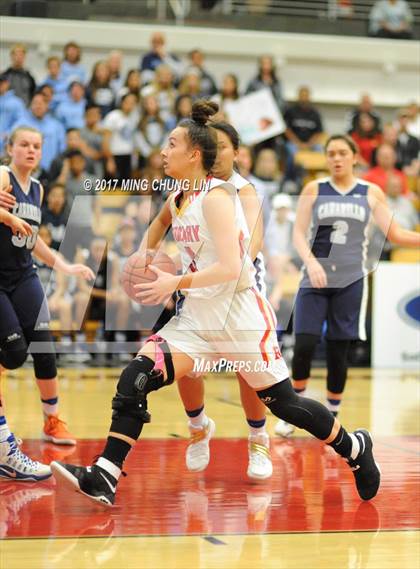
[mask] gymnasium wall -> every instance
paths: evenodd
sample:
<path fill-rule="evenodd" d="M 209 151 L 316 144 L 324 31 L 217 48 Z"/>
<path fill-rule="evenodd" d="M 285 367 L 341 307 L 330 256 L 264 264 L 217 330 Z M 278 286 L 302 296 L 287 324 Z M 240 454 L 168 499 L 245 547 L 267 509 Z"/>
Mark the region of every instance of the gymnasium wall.
<path fill-rule="evenodd" d="M 384 40 L 369 38 L 263 32 L 241 30 L 189 27 L 160 26 L 159 30 L 165 33 L 169 50 L 183 58 L 191 48 L 200 47 L 207 55 L 207 67 L 219 80 L 226 72 L 234 72 L 240 77 L 241 90 L 255 73 L 257 56 L 270 52 L 276 58 L 283 85 L 286 100 L 294 100 L 298 85 L 307 84 L 312 88 L 314 100 L 326 114 L 326 126 L 329 131 L 342 128 L 342 113 L 359 99 L 361 92 L 369 91 L 385 119 L 392 118 L 394 109 L 420 97 L 420 42 Z M 139 56 L 148 50 L 150 34 L 158 28 L 152 25 L 68 20 L 45 20 L 3 17 L 1 21 L 1 39 L 0 60 L 2 69 L 8 66 L 8 52 L 10 45 L 18 41 L 24 41 L 30 48 L 27 60 L 28 66 L 38 80 L 45 76 L 45 58 L 51 54 L 61 55 L 63 44 L 70 40 L 79 42 L 84 51 L 83 60 L 89 70 L 98 59 L 106 56 L 110 49 L 123 49 L 125 70 L 138 66 Z"/>

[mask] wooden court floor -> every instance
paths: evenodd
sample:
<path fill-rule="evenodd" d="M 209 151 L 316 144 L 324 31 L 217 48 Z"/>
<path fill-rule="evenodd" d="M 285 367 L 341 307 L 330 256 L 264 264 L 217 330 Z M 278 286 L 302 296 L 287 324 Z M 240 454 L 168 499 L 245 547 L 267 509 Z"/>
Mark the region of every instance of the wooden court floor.
<path fill-rule="evenodd" d="M 271 443 L 274 471 L 272 480 L 256 484 L 247 480 L 247 428 L 240 405 L 236 380 L 230 376 L 208 376 L 206 380 L 206 409 L 217 425 L 216 436 L 211 445 L 212 459 L 206 472 L 195 474 L 186 471 L 184 456 L 188 433 L 184 414 L 175 386 L 150 395 L 151 424 L 144 427 L 142 438 L 126 463 L 127 477 L 121 480 L 116 507 L 110 511 L 91 505 L 77 494 L 70 495 L 57 491 L 52 480 L 37 484 L 0 482 L 0 569 L 128 568 L 169 569 L 175 568 L 296 569 L 418 569 L 420 562 L 420 452 L 419 377 L 410 372 L 358 369 L 351 372 L 340 418 L 349 430 L 364 425 L 374 434 L 375 453 L 382 470 L 382 487 L 377 497 L 369 503 L 361 502 L 354 488 L 352 474 L 345 463 L 317 441 L 300 431 L 287 441 L 273 436 Z M 38 439 L 42 420 L 37 390 L 29 367 L 6 376 L 4 387 L 8 420 L 16 435 L 24 439 L 24 448 L 31 456 L 48 462 L 54 459 L 88 463 L 100 452 L 110 417 L 110 403 L 119 369 L 60 369 L 62 414 L 79 440 L 76 450 L 58 448 Z M 308 395 L 323 400 L 325 387 L 324 370 L 315 370 Z M 270 415 L 267 426 L 272 434 L 276 419 Z"/>

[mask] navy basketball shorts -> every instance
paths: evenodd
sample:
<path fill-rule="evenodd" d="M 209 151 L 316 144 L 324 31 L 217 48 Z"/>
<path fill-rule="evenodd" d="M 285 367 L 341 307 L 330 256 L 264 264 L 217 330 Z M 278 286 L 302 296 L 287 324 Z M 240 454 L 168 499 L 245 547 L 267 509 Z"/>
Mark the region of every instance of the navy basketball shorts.
<path fill-rule="evenodd" d="M 15 332 L 20 332 L 26 329 L 46 329 L 49 323 L 50 317 L 44 291 L 37 274 L 32 271 L 29 275 L 24 276 L 13 285 L 2 286 L 0 281 L 0 341 L 6 338 Z"/>
<path fill-rule="evenodd" d="M 324 322 L 327 322 L 326 340 L 366 340 L 365 322 L 368 297 L 368 287 L 367 276 L 343 288 L 326 288 L 320 289 L 300 287 L 296 297 L 294 312 L 294 328 L 295 334 L 311 334 L 321 336 Z"/>

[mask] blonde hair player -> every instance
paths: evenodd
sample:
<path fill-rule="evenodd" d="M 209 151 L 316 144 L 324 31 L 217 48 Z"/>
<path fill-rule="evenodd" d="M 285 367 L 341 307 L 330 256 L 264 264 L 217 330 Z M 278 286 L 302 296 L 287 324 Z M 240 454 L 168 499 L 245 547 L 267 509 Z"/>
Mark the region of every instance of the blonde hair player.
<path fill-rule="evenodd" d="M 218 111 L 218 104 L 206 101 L 195 101 L 191 119 L 185 119 L 170 133 L 167 145 L 162 152 L 165 173 L 181 182 L 187 189 L 170 198 L 153 221 L 141 245 L 141 251 L 147 247 L 158 248 L 170 224 L 181 256 L 184 272 L 181 277 L 152 268 L 158 277 L 155 281 L 137 285 L 139 298 L 146 302 L 162 303 L 176 290 L 182 290 L 186 297 L 180 313 L 172 318 L 156 335 L 149 338 L 139 353 L 121 373 L 112 403 L 113 413 L 109 434 L 102 454 L 90 468 L 52 461 L 51 466 L 57 482 L 81 493 L 91 500 L 109 506 L 113 504 L 124 461 L 150 417 L 147 411 L 147 394 L 191 373 L 195 358 L 216 359 L 223 358 L 249 364 L 241 373 L 260 399 L 277 417 L 304 428 L 345 458 L 353 470 L 359 495 L 366 500 L 373 498 L 379 489 L 380 472 L 374 460 L 370 434 L 361 428 L 350 435 L 323 405 L 310 399 L 296 396 L 288 376 L 288 371 L 279 351 L 276 337 L 274 316 L 267 302 L 256 290 L 253 264 L 246 252 L 249 239 L 247 225 L 236 189 L 230 184 L 216 178 L 208 177 L 216 159 L 217 139 L 208 119 Z M 207 190 L 195 191 L 204 186 Z"/>
<path fill-rule="evenodd" d="M 229 182 L 237 189 L 251 238 L 248 253 L 254 263 L 255 271 L 256 289 L 261 296 L 266 297 L 264 277 L 265 273 L 264 260 L 262 253 L 263 230 L 262 207 L 254 187 L 233 168 L 239 147 L 239 135 L 233 126 L 226 122 L 215 122 L 211 125 L 217 134 L 217 157 L 211 172 L 215 177 Z M 188 470 L 198 472 L 203 470 L 208 466 L 210 459 L 210 449 L 209 442 L 215 431 L 214 421 L 206 416 L 204 408 L 204 380 L 198 372 L 177 380 L 177 386 L 187 414 L 189 418 L 190 442 L 186 452 L 186 465 Z M 265 427 L 266 419 L 266 408 L 257 395 L 239 372 L 237 372 L 241 401 L 249 428 L 248 461 L 247 475 L 251 478 L 261 480 L 271 477 L 273 470 L 270 452 L 270 439 Z M 177 312 L 181 310 L 185 297 L 178 293 Z"/>
<path fill-rule="evenodd" d="M 311 182 L 304 188 L 299 198 L 294 229 L 294 244 L 305 266 L 295 304 L 294 317 L 295 344 L 292 365 L 293 385 L 296 393 L 303 395 L 310 377 L 312 357 L 322 333 L 323 323 L 327 322 L 326 342 L 327 362 L 327 407 L 336 416 L 339 410 L 346 383 L 348 367 L 348 352 L 351 340 L 366 340 L 365 322 L 368 296 L 367 271 L 365 265 L 368 242 L 368 227 L 371 216 L 390 242 L 404 246 L 417 248 L 420 244 L 420 234 L 406 230 L 393 220 L 383 192 L 378 186 L 355 178 L 353 170 L 357 157 L 357 147 L 351 138 L 341 135 L 333 135 L 327 142 L 325 148 L 327 163 L 330 174 L 328 178 Z M 293 432 L 294 426 L 280 420 L 275 427 L 275 433 L 288 438 Z M 307 235 L 310 227 L 312 235 L 308 241 Z"/>
<path fill-rule="evenodd" d="M 31 177 L 31 172 L 38 167 L 42 151 L 42 134 L 34 128 L 20 127 L 11 134 L 7 149 L 11 159 L 10 166 L 0 168 L 0 263 L 0 366 L 9 370 L 20 368 L 26 359 L 28 348 L 33 342 L 42 344 L 42 353 L 32 350 L 34 371 L 41 398 L 45 421 L 42 435 L 43 439 L 57 444 L 74 445 L 75 441 L 58 414 L 58 388 L 56 362 L 51 335 L 48 328 L 49 316 L 44 292 L 33 264 L 32 254 L 49 266 L 68 274 L 79 275 L 91 279 L 94 275 L 87 266 L 70 264 L 47 246 L 38 235 L 41 218 L 41 208 L 43 189 L 39 181 Z M 48 478 L 51 474 L 50 467 L 34 461 L 21 452 L 14 436 L 7 425 L 3 404 L 0 400 L 0 478 L 12 479 L 18 481 L 36 481 Z"/>

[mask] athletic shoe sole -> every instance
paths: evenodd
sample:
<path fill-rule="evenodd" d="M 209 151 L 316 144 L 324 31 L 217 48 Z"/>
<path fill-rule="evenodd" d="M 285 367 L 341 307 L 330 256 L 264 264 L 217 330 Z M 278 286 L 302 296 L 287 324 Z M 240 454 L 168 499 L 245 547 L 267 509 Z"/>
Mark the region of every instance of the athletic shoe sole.
<path fill-rule="evenodd" d="M 66 469 L 56 462 L 52 462 L 50 466 L 54 477 L 57 481 L 62 483 L 66 487 L 72 490 L 85 496 L 95 503 L 95 504 L 99 504 L 110 509 L 113 505 L 104 497 L 95 497 L 88 494 L 81 490 L 78 479 L 74 476 Z"/>
<path fill-rule="evenodd" d="M 42 433 L 42 439 L 47 442 L 50 442 L 57 445 L 70 446 L 75 446 L 78 442 L 74 439 L 66 439 L 56 438 L 50 435 L 45 434 L 47 433 Z"/>
<path fill-rule="evenodd" d="M 38 482 L 43 481 L 49 479 L 52 475 L 52 473 L 40 476 L 31 475 L 31 476 L 17 475 L 15 476 L 7 475 L 2 472 L 0 472 L 0 479 L 2 480 L 6 480 L 16 482 Z"/>

